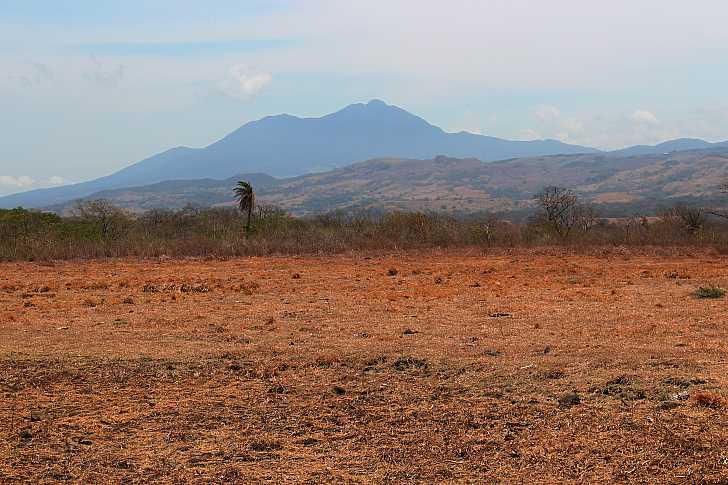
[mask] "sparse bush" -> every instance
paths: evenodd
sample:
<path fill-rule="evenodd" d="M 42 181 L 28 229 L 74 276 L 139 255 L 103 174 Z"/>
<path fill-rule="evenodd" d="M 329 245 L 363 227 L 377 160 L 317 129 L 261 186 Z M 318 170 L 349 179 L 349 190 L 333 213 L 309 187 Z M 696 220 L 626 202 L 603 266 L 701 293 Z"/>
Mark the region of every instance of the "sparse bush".
<path fill-rule="evenodd" d="M 711 286 L 699 287 L 694 293 L 694 297 L 701 299 L 714 299 L 723 298 L 725 295 L 725 290 L 713 285 L 709 285 Z"/>
<path fill-rule="evenodd" d="M 725 407 L 726 403 L 725 398 L 721 395 L 717 393 L 708 391 L 697 391 L 691 396 L 694 404 L 701 407 L 713 408 L 715 409 Z"/>
<path fill-rule="evenodd" d="M 83 224 L 94 228 L 101 240 L 116 238 L 124 234 L 131 224 L 130 216 L 123 210 L 114 206 L 109 202 L 100 198 L 99 200 L 94 200 L 79 202 L 72 211 L 73 217 Z"/>
<path fill-rule="evenodd" d="M 250 231 L 245 231 L 246 220 L 232 206 L 202 209 L 189 206 L 179 210 L 152 210 L 136 216 L 117 209 L 104 201 L 90 201 L 79 205 L 73 215 L 63 217 L 53 214 L 22 209 L 0 210 L 0 260 L 38 260 L 113 257 L 226 257 L 280 254 L 330 254 L 353 250 L 401 250 L 435 248 L 501 248 L 566 245 L 572 249 L 606 246 L 673 246 L 717 248 L 728 248 L 728 224 L 718 221 L 706 221 L 698 237 L 662 219 L 649 223 L 646 218 L 636 216 L 623 222 L 607 223 L 598 219 L 593 209 L 583 205 L 570 206 L 568 237 L 561 237 L 542 214 L 529 224 L 511 223 L 488 213 L 455 216 L 435 213 L 365 211 L 341 212 L 305 217 L 293 217 L 275 206 L 256 205 Z"/>
<path fill-rule="evenodd" d="M 568 239 L 574 232 L 587 233 L 596 225 L 599 219 L 596 209 L 592 206 L 582 203 L 574 192 L 565 188 L 552 186 L 545 188 L 533 197 L 540 210 L 532 217 L 531 224 L 541 228 L 545 231 L 556 235 L 563 240 Z"/>
<path fill-rule="evenodd" d="M 700 231 L 706 225 L 706 212 L 703 208 L 682 204 L 678 204 L 670 208 L 661 212 L 660 216 L 664 224 L 675 226 L 683 230 L 689 234 L 694 235 Z"/>

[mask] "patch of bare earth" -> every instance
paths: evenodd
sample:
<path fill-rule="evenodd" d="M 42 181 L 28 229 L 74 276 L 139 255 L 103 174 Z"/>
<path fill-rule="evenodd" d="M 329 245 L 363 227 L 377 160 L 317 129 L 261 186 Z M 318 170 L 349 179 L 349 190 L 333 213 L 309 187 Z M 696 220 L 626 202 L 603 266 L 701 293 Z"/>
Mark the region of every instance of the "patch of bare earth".
<path fill-rule="evenodd" d="M 16 483 L 188 483 L 321 482 L 724 483 L 728 480 L 728 324 L 726 299 L 702 300 L 690 296 L 698 285 L 709 283 L 728 288 L 727 257 L 582 257 L 520 253 L 503 257 L 432 252 L 366 257 L 359 255 L 319 258 L 258 258 L 223 261 L 147 261 L 125 260 L 39 264 L 0 264 L 0 481 Z"/>

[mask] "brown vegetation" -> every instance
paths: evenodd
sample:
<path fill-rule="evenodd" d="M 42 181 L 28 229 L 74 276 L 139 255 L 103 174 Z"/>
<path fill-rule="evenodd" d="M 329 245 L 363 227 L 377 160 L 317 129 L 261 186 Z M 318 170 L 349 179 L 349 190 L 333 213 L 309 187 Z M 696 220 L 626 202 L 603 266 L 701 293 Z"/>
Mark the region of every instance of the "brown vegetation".
<path fill-rule="evenodd" d="M 703 209 L 682 205 L 663 211 L 660 218 L 634 217 L 616 221 L 601 220 L 595 208 L 583 203 L 570 190 L 553 187 L 539 194 L 540 211 L 526 224 L 516 224 L 489 214 L 458 217 L 434 213 L 336 213 L 324 216 L 295 218 L 272 206 L 257 206 L 248 229 L 247 214 L 253 207 L 245 205 L 243 219 L 233 208 L 166 210 L 152 210 L 135 217 L 103 201 L 91 201 L 79 205 L 73 216 L 65 217 L 20 209 L 0 210 L 0 260 L 50 260 L 105 257 L 171 257 L 194 256 L 227 257 L 241 256 L 335 254 L 353 250 L 380 251 L 432 248 L 501 248 L 563 246 L 573 250 L 590 252 L 599 247 L 641 246 L 714 248 L 719 252 L 728 252 L 728 223 L 718 218 L 709 219 Z"/>
<path fill-rule="evenodd" d="M 710 282 L 728 288 L 728 258 L 693 248 L 688 256 L 634 254 L 630 248 L 614 248 L 599 256 L 576 256 L 568 249 L 537 248 L 529 251 L 504 249 L 485 257 L 482 250 L 352 254 L 338 256 L 213 259 L 94 260 L 85 262 L 1 263 L 0 272 L 0 481 L 15 483 L 440 483 L 724 483 L 728 478 L 728 415 L 723 397 L 728 391 L 728 335 L 724 299 L 696 299 L 692 292 Z"/>

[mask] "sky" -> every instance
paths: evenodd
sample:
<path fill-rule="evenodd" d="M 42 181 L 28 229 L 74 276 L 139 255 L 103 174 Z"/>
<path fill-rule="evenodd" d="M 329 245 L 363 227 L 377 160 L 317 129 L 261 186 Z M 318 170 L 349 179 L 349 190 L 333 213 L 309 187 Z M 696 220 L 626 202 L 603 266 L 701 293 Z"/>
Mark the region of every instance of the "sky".
<path fill-rule="evenodd" d="M 205 147 L 246 122 L 282 112 L 300 116 L 321 116 L 353 103 L 379 98 L 408 110 L 449 131 L 467 131 L 512 139 L 552 138 L 607 150 L 683 137 L 697 137 L 712 141 L 728 140 L 728 27 L 728 3 L 723 0 L 447 0 L 124 0 L 0 0 L 0 194 L 97 178 L 174 146 Z"/>

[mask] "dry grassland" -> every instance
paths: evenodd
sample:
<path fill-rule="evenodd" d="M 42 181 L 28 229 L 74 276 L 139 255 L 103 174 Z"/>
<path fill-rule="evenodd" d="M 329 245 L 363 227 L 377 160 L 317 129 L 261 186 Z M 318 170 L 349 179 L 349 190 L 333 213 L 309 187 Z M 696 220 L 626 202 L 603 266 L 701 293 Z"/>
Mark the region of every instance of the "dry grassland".
<path fill-rule="evenodd" d="M 728 483 L 728 301 L 694 298 L 691 293 L 704 283 L 728 287 L 728 257 L 704 254 L 692 257 L 615 254 L 593 257 L 523 251 L 489 256 L 459 252 L 414 252 L 390 255 L 214 260 L 108 261 L 0 264 L 0 481 L 4 483 L 437 483 Z"/>

